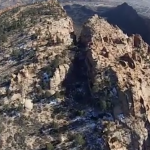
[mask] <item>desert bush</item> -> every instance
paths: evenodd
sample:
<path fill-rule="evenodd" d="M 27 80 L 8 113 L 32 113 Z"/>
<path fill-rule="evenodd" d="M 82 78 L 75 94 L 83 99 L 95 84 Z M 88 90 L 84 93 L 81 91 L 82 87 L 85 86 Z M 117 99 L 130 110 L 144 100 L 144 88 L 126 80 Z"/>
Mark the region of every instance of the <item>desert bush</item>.
<path fill-rule="evenodd" d="M 2 150 L 3 146 L 3 141 L 4 140 L 0 139 L 0 147 Z"/>
<path fill-rule="evenodd" d="M 1 34 L 0 38 L 0 42 L 6 42 L 7 40 L 7 38 L 6 34 Z"/>
<path fill-rule="evenodd" d="M 0 133 L 1 133 L 5 130 L 5 126 L 2 124 L 0 124 Z"/>
<path fill-rule="evenodd" d="M 51 125 L 52 127 L 53 128 L 58 129 L 58 123 L 53 121 Z"/>
<path fill-rule="evenodd" d="M 92 92 L 95 93 L 97 93 L 99 90 L 100 89 L 98 84 L 95 84 L 92 88 Z"/>
<path fill-rule="evenodd" d="M 47 143 L 46 146 L 46 150 L 54 150 L 54 146 L 50 143 Z"/>
<path fill-rule="evenodd" d="M 107 109 L 107 102 L 104 100 L 100 100 L 99 102 L 100 108 L 102 111 L 106 111 Z"/>
<path fill-rule="evenodd" d="M 85 112 L 82 110 L 76 110 L 74 113 L 75 116 L 83 116 Z"/>
<path fill-rule="evenodd" d="M 57 98 L 63 99 L 65 95 L 64 96 L 64 92 L 57 92 L 54 94 L 54 98 L 58 99 Z"/>
<path fill-rule="evenodd" d="M 54 60 L 52 61 L 51 66 L 53 68 L 58 68 L 58 66 L 64 63 L 64 57 L 63 59 L 60 55 L 56 55 Z"/>
<path fill-rule="evenodd" d="M 21 59 L 21 58 L 23 55 L 23 51 L 19 49 L 16 49 L 12 51 L 11 56 L 12 58 L 17 59 Z"/>
<path fill-rule="evenodd" d="M 75 142 L 79 145 L 83 146 L 85 143 L 85 141 L 83 135 L 79 134 L 78 133 L 75 137 Z"/>

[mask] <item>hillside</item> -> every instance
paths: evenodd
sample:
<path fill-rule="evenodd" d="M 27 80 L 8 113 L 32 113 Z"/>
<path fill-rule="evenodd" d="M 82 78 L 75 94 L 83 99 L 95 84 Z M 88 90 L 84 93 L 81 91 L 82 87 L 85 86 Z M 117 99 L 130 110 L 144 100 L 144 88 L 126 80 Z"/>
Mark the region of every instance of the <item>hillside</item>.
<path fill-rule="evenodd" d="M 76 38 L 72 20 L 56 0 L 20 6 L 7 10 L 0 15 L 0 23 L 1 21 L 0 32 L 1 36 L 0 41 L 0 133 L 0 149 L 3 150 L 101 150 L 150 150 L 150 136 L 150 109 L 149 92 L 150 52 L 150 48 L 148 44 L 144 42 L 141 36 L 136 34 L 129 37 L 119 28 L 110 24 L 105 20 L 95 15 L 88 19 L 83 26 L 78 41 Z"/>

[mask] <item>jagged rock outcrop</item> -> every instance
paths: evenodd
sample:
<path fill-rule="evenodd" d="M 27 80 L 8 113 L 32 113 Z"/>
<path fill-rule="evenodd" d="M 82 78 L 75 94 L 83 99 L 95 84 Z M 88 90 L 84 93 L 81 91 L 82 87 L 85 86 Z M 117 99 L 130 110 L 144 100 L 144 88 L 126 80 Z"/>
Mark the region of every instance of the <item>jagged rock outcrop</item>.
<path fill-rule="evenodd" d="M 86 62 L 88 70 L 89 83 L 91 90 L 92 99 L 98 104 L 96 105 L 106 104 L 105 109 L 112 111 L 115 118 L 120 123 L 113 123 L 109 122 L 107 123 L 108 127 L 106 129 L 107 135 L 107 139 L 111 150 L 133 150 L 138 149 L 143 150 L 147 150 L 150 148 L 146 147 L 145 141 L 148 139 L 148 130 L 145 126 L 146 122 L 149 121 L 149 110 L 150 104 L 148 91 L 150 87 L 149 84 L 149 72 L 150 70 L 149 65 L 149 61 L 148 44 L 145 43 L 139 35 L 133 35 L 131 38 L 126 35 L 117 27 L 112 26 L 103 19 L 96 15 L 91 18 L 84 24 L 83 29 L 81 33 L 80 42 L 86 46 Z"/>

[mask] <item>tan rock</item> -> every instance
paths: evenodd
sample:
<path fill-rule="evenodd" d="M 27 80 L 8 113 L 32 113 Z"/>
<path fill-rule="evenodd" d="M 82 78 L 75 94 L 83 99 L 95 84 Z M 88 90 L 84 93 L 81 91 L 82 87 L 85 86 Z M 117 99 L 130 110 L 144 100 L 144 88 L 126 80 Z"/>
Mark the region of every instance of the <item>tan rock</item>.
<path fill-rule="evenodd" d="M 25 99 L 25 104 L 24 102 L 25 109 L 30 111 L 31 110 L 33 109 L 33 104 L 31 99 Z"/>
<path fill-rule="evenodd" d="M 11 98 L 12 101 L 19 100 L 23 99 L 22 98 L 21 94 L 19 93 L 15 94 L 13 94 L 13 96 Z"/>
<path fill-rule="evenodd" d="M 59 90 L 58 89 L 58 87 L 62 82 L 62 80 L 63 82 L 65 78 L 69 68 L 70 67 L 66 64 L 62 65 L 60 65 L 56 70 L 53 76 L 50 80 L 50 90 L 55 91 Z"/>

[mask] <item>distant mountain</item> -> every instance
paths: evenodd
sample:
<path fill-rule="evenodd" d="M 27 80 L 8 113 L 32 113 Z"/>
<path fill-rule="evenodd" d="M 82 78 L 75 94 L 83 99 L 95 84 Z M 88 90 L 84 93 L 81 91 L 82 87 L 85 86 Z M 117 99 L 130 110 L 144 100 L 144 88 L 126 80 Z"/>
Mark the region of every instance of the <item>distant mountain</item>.
<path fill-rule="evenodd" d="M 98 15 L 103 17 L 111 24 L 116 25 L 123 30 L 123 32 L 129 35 L 136 34 L 140 34 L 144 40 L 145 41 L 150 44 L 150 19 L 141 15 L 137 13 L 135 9 L 126 3 L 122 3 L 124 4 L 119 5 L 116 7 L 109 7 L 101 6 L 97 7 L 87 6 L 83 6 L 76 4 L 72 5 L 68 5 L 64 6 L 64 8 L 68 14 L 73 20 L 76 28 L 77 25 L 77 30 L 75 31 L 79 32 L 82 26 L 86 20 L 95 14 L 99 14 Z"/>
<path fill-rule="evenodd" d="M 126 3 L 124 3 L 120 5 L 102 14 L 103 17 L 107 18 L 107 21 L 112 24 L 115 25 L 119 26 L 123 31 L 129 35 L 138 33 L 139 34 L 140 34 L 147 43 L 150 43 L 150 27 L 146 22 L 145 18 L 144 18 L 137 13 L 136 10 L 132 9 L 134 8 L 130 6 Z"/>
<path fill-rule="evenodd" d="M 76 32 L 77 37 L 80 35 L 81 29 L 82 26 L 85 21 L 88 21 L 86 20 L 90 18 L 88 17 L 92 17 L 95 13 L 95 11 L 91 9 L 91 7 L 79 5 L 80 4 L 74 4 L 72 5 L 65 5 L 64 8 L 69 16 L 73 19 L 75 32 Z"/>

